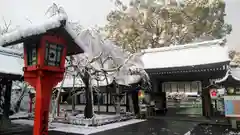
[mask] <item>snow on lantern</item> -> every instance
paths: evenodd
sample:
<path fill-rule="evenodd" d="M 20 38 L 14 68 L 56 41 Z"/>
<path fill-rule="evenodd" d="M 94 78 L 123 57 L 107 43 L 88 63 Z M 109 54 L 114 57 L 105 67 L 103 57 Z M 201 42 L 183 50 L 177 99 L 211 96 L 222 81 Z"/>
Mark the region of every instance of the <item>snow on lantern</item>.
<path fill-rule="evenodd" d="M 63 14 L 59 14 L 44 22 L 38 25 L 33 25 L 26 28 L 17 30 L 11 33 L 7 33 L 7 34 L 0 37 L 0 46 L 7 46 L 14 45 L 20 43 L 24 43 L 24 68 L 23 66 L 24 74 L 24 80 L 34 87 L 36 90 L 35 118 L 34 123 L 34 135 L 48 135 L 48 124 L 49 108 L 50 100 L 52 92 L 52 88 L 58 84 L 58 82 L 62 81 L 65 70 L 65 59 L 67 55 L 71 55 L 81 53 L 83 53 L 83 47 L 77 39 L 73 39 L 78 36 L 77 35 L 69 23 L 67 23 L 67 16 Z"/>

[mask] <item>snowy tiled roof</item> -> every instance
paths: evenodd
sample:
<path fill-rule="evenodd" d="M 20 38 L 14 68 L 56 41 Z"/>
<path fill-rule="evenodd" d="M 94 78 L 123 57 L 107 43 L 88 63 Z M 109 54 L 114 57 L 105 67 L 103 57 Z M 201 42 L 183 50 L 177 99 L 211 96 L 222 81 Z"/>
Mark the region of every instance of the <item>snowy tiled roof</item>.
<path fill-rule="evenodd" d="M 82 53 L 77 51 L 80 50 L 86 51 L 85 50 L 85 46 L 83 42 L 78 38 L 78 34 L 74 29 L 70 22 L 67 21 L 67 15 L 65 14 L 58 14 L 41 23 L 37 24 L 32 24 L 25 28 L 21 28 L 11 32 L 7 33 L 0 37 L 0 46 L 7 46 L 12 45 L 23 42 L 24 41 L 31 37 L 40 35 L 52 30 L 54 30 L 58 28 L 63 28 L 67 33 L 68 35 L 66 35 L 66 33 L 61 31 L 61 33 L 65 35 L 68 38 L 70 35 L 70 38 L 68 44 L 70 47 L 71 45 L 73 49 L 67 51 L 78 53 Z M 71 42 L 73 42 L 78 45 L 77 47 L 72 45 L 74 44 Z"/>
<path fill-rule="evenodd" d="M 23 68 L 23 62 L 22 53 L 16 50 L 11 49 L 2 47 L 0 47 L 0 63 L 1 61 L 0 68 L 0 73 L 15 75 L 23 75 L 22 66 Z"/>
<path fill-rule="evenodd" d="M 229 57 L 228 56 L 228 50 L 226 46 L 221 45 L 223 42 L 222 38 L 218 40 L 215 40 L 196 43 L 166 47 L 159 48 L 149 49 L 144 50 L 144 54 L 142 58 L 144 64 L 144 68 L 147 69 L 168 68 L 178 67 L 191 66 L 209 64 L 211 64 L 230 61 Z"/>
<path fill-rule="evenodd" d="M 235 80 L 240 82 L 240 68 L 233 68 L 229 69 L 226 73 L 226 75 L 222 78 L 218 80 L 215 81 L 215 83 L 221 83 L 227 80 L 230 76 Z"/>

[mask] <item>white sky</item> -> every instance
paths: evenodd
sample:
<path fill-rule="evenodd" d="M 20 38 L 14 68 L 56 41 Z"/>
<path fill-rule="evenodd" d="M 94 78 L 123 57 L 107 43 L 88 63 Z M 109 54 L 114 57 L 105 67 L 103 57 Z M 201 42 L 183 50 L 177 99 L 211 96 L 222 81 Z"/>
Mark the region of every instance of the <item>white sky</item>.
<path fill-rule="evenodd" d="M 21 26 L 28 25 L 29 23 L 28 19 L 35 23 L 44 20 L 44 15 L 48 7 L 52 5 L 53 2 L 61 6 L 63 6 L 68 15 L 70 20 L 75 21 L 79 21 L 82 26 L 87 27 L 91 27 L 97 25 L 103 26 L 106 22 L 106 15 L 111 11 L 109 10 L 114 9 L 114 4 L 109 0 L 0 0 L 0 17 L 3 17 L 8 21 L 11 20 L 13 26 L 19 25 Z M 240 30 L 240 17 L 237 16 L 240 11 L 239 4 L 240 6 L 240 0 L 226 0 L 227 5 L 226 10 L 227 16 L 226 21 L 233 25 L 233 30 L 230 36 L 228 36 L 228 45 L 232 48 L 238 48 L 240 51 L 240 42 L 238 33 Z M 0 18 L 0 23 L 2 23 L 2 19 Z M 130 0 L 122 0 L 126 2 Z"/>

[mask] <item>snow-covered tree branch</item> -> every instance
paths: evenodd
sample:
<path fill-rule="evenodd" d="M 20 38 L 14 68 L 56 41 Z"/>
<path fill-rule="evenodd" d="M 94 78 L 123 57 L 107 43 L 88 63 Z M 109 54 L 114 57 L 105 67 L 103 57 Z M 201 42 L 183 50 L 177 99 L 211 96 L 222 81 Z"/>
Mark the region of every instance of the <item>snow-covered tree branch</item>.
<path fill-rule="evenodd" d="M 114 79 L 117 84 L 128 85 L 140 81 L 143 76 L 145 80 L 150 81 L 146 73 L 147 72 L 143 72 L 143 65 L 140 59 L 139 55 L 132 54 L 115 45 L 110 41 L 103 38 L 101 34 L 95 29 L 82 29 L 78 24 L 74 23 L 68 23 L 74 26 L 74 31 L 78 34 L 76 38 L 80 39 L 82 43 L 86 46 L 84 54 L 80 54 L 72 56 L 67 58 L 66 73 L 73 74 L 77 77 L 80 77 L 84 83 L 85 89 L 86 100 L 85 117 L 90 118 L 93 116 L 93 97 L 92 93 L 93 91 L 93 87 L 96 87 L 96 81 L 101 83 L 101 86 L 106 86 L 113 82 Z M 54 13 L 47 13 L 50 17 L 57 14 L 62 13 L 66 14 L 62 8 L 58 8 L 55 3 L 48 11 Z M 142 69 L 131 73 L 130 68 L 133 69 L 137 68 Z"/>

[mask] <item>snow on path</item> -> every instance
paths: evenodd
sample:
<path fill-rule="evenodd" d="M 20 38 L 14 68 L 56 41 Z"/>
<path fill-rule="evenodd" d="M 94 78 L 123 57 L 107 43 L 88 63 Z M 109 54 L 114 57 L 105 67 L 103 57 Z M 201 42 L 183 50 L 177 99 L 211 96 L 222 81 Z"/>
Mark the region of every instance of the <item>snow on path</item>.
<path fill-rule="evenodd" d="M 101 126 L 95 127 L 89 127 L 77 125 L 66 124 L 58 123 L 52 123 L 51 127 L 56 127 L 48 130 L 52 131 L 58 131 L 70 133 L 75 133 L 87 135 L 104 131 L 117 128 L 124 126 L 128 126 L 127 125 L 139 123 L 144 121 L 146 120 L 133 119 L 131 120 L 120 122 L 114 123 Z M 32 121 L 34 120 L 12 120 L 13 123 L 20 124 L 25 124 L 30 125 L 32 126 L 34 122 Z"/>
<path fill-rule="evenodd" d="M 14 119 L 21 118 L 29 117 L 30 113 L 26 112 L 19 112 L 10 116 L 9 117 L 10 119 Z"/>

